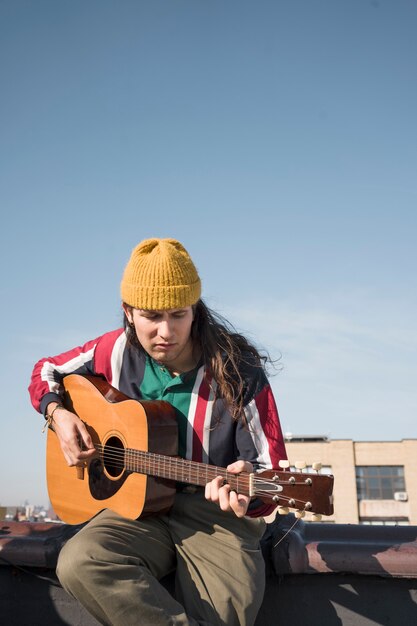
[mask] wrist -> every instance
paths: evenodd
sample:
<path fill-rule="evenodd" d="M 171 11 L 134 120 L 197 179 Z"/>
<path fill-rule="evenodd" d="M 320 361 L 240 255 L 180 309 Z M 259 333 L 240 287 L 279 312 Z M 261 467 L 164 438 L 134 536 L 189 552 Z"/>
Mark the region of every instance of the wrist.
<path fill-rule="evenodd" d="M 54 418 L 57 410 L 62 408 L 62 409 L 66 408 L 61 403 L 57 402 L 50 402 L 47 406 L 45 417 L 46 420 L 44 428 L 43 427 L 42 432 L 45 432 L 46 428 L 50 428 L 54 431 L 53 425 L 55 421 L 55 419 Z"/>
<path fill-rule="evenodd" d="M 56 411 L 60 409 L 64 409 L 65 408 L 63 404 L 58 402 L 52 402 L 48 404 L 46 412 L 45 417 L 47 421 L 51 422 L 53 421 L 55 416 L 56 416 Z"/>

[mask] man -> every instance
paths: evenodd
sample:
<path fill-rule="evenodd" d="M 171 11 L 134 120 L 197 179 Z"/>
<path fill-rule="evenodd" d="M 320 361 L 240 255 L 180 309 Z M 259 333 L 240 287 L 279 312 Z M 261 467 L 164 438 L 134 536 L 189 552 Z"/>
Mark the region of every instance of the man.
<path fill-rule="evenodd" d="M 55 357 L 42 359 L 35 365 L 29 390 L 34 407 L 44 414 L 54 429 L 68 465 L 78 465 L 92 458 L 96 452 L 88 430 L 78 417 L 62 405 L 62 379 L 70 373 L 91 374 L 101 377 L 128 396 L 140 400 L 166 400 L 174 407 L 178 424 L 180 457 L 226 468 L 232 473 L 275 467 L 286 455 L 276 405 L 264 371 L 265 360 L 251 344 L 208 308 L 201 299 L 201 283 L 194 263 L 181 243 L 173 239 L 153 239 L 143 241 L 133 250 L 120 284 L 125 326 Z M 179 484 L 174 504 L 169 513 L 131 520 L 107 509 L 96 515 L 61 551 L 57 571 L 59 579 L 66 590 L 77 598 L 100 623 L 121 626 L 137 625 L 207 625 L 248 626 L 254 623 L 264 592 L 264 565 L 259 543 L 265 527 L 263 518 L 272 508 L 246 495 L 237 493 L 220 476 L 208 482 L 204 490 Z M 175 569 L 175 600 L 158 581 Z"/>

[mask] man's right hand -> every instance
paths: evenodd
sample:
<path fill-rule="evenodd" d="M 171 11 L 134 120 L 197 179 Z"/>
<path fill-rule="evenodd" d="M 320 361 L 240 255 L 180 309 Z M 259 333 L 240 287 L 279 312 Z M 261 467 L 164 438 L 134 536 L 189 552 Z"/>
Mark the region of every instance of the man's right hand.
<path fill-rule="evenodd" d="M 57 436 L 66 461 L 69 466 L 79 465 L 94 456 L 96 452 L 92 439 L 85 425 L 78 416 L 63 407 L 59 406 L 55 402 L 48 404 L 47 415 L 51 415 L 53 410 L 53 419 L 51 425 Z"/>

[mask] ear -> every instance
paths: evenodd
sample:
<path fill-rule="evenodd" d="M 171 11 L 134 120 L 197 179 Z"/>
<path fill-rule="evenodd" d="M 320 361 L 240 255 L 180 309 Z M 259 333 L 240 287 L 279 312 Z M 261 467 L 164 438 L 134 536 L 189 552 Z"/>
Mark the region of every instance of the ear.
<path fill-rule="evenodd" d="M 132 307 L 124 303 L 122 303 L 122 307 L 126 316 L 127 320 L 128 320 L 129 324 L 133 324 Z"/>

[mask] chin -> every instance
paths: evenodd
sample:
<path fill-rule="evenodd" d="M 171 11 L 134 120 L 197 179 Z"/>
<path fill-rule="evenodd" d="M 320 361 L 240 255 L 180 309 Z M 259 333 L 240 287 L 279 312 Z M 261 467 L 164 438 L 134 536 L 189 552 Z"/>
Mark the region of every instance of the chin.
<path fill-rule="evenodd" d="M 161 363 L 168 363 L 173 360 L 174 356 L 173 355 L 169 355 L 165 352 L 157 352 L 152 355 L 153 359 Z"/>

